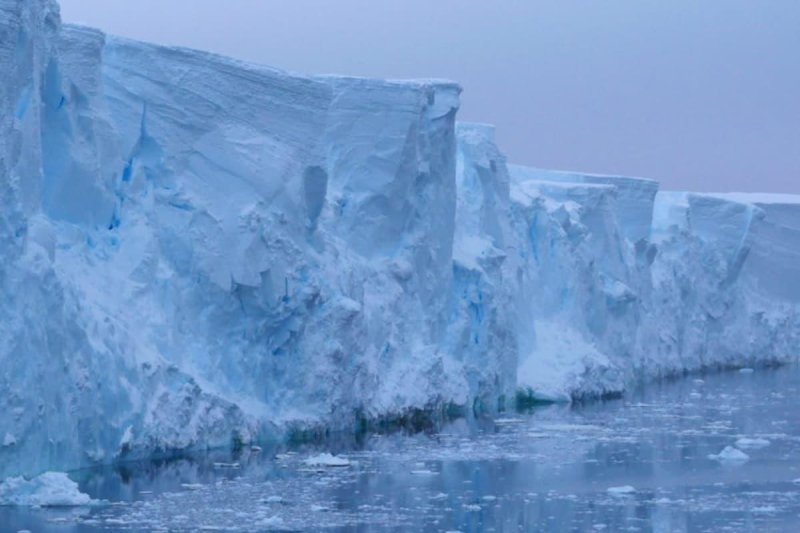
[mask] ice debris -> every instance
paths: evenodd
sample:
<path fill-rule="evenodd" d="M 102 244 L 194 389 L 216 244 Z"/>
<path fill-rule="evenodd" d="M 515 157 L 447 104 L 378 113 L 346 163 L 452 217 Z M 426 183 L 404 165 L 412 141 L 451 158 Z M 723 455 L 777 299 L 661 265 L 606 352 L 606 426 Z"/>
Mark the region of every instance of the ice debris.
<path fill-rule="evenodd" d="M 11 477 L 0 483 L 0 505 L 43 507 L 64 507 L 93 505 L 97 502 L 88 495 L 80 491 L 77 483 L 72 480 L 64 473 L 48 472 L 29 480 L 22 477 Z"/>
<path fill-rule="evenodd" d="M 348 459 L 330 454 L 331 453 L 323 453 L 304 460 L 304 464 L 308 466 L 321 467 L 347 467 L 351 465 L 351 463 Z"/>
<path fill-rule="evenodd" d="M 628 485 L 619 486 L 609 487 L 607 490 L 608 493 L 613 496 L 625 496 L 634 494 L 637 490 L 632 486 Z"/>

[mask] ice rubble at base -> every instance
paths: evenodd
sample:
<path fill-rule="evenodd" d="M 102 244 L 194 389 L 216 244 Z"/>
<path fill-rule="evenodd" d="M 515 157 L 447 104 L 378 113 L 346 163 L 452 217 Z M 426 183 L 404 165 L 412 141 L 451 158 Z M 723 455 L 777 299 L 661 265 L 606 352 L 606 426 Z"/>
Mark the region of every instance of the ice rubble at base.
<path fill-rule="evenodd" d="M 455 124 L 460 87 L 447 81 L 388 81 L 295 75 L 199 52 L 142 44 L 61 23 L 52 0 L 0 0 L 0 151 L 0 243 L 2 247 L 0 321 L 0 478 L 206 447 L 242 446 L 315 425 L 347 429 L 363 418 L 400 415 L 413 408 L 443 408 L 453 404 L 490 412 L 512 407 L 516 397 L 563 399 L 620 392 L 633 380 L 713 366 L 747 365 L 792 359 L 799 339 L 800 198 L 784 196 L 665 193 L 651 180 L 537 170 L 507 165 L 488 125 Z"/>

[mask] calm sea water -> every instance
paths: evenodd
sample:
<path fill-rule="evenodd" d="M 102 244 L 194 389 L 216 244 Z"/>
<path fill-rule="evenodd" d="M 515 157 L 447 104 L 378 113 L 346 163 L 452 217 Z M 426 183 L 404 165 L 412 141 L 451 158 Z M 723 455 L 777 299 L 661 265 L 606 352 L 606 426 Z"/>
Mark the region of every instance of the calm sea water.
<path fill-rule="evenodd" d="M 492 421 L 457 421 L 428 434 L 371 435 L 358 445 L 344 441 L 320 447 L 267 450 L 230 457 L 215 457 L 77 473 L 83 491 L 108 502 L 91 508 L 28 510 L 0 508 L 0 531 L 64 532 L 137 531 L 260 531 L 287 530 L 386 531 L 800 531 L 800 368 L 794 366 L 750 372 L 727 372 L 654 384 L 623 399 L 576 406 L 554 405 Z M 328 451 L 347 459 L 349 466 L 313 466 L 307 459 Z M 730 445 L 747 455 L 732 461 L 715 456 Z"/>

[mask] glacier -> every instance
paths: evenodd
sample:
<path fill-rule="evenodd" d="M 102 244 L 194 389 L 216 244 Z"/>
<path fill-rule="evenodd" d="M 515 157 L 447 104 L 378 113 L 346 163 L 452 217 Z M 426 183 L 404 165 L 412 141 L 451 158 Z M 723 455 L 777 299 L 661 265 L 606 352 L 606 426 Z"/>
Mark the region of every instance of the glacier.
<path fill-rule="evenodd" d="M 654 180 L 535 169 L 509 164 L 496 144 L 492 125 L 457 123 L 461 87 L 443 79 L 398 81 L 294 74 L 197 51 L 145 44 L 62 23 L 54 0 L 0 0 L 0 247 L 4 258 L 0 266 L 0 479 L 284 438 L 293 431 L 350 429 L 364 421 L 454 407 L 489 414 L 513 408 L 516 402 L 588 398 L 618 394 L 640 381 L 696 370 L 795 361 L 800 333 L 800 196 L 663 192 Z"/>

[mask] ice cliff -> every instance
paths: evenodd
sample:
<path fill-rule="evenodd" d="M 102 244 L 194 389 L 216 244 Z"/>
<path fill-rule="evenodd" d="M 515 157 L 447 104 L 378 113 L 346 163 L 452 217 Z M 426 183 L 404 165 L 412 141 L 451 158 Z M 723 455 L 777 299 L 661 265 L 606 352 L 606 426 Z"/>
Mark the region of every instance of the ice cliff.
<path fill-rule="evenodd" d="M 200 52 L 143 44 L 60 23 L 57 6 L 50 0 L 0 0 L 0 291 L 0 478 L 282 437 L 288 430 L 312 427 L 351 428 L 357 421 L 455 405 L 489 413 L 512 407 L 518 399 L 562 399 L 622 392 L 633 381 L 700 368 L 785 361 L 795 357 L 800 333 L 800 197 L 666 193 L 650 180 L 537 170 L 509 165 L 495 144 L 491 126 L 456 123 L 460 87 L 447 81 L 389 81 L 295 75 Z"/>

